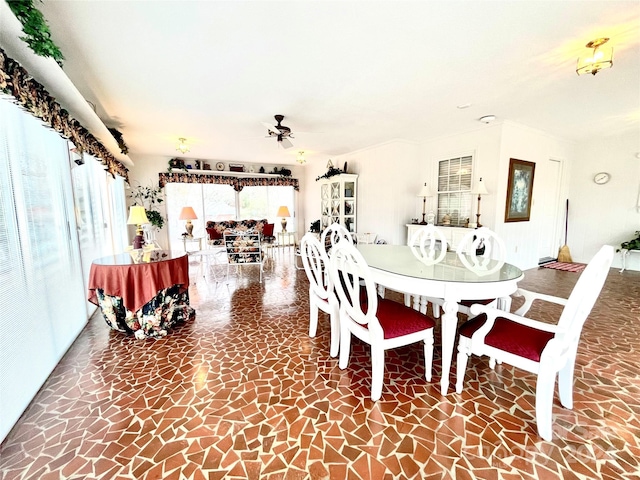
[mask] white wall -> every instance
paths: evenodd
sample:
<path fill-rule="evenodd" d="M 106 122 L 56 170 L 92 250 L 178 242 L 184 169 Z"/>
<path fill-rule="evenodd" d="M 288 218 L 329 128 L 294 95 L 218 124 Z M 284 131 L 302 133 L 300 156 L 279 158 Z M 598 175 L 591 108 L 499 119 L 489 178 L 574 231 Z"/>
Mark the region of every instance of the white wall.
<path fill-rule="evenodd" d="M 540 257 L 540 244 L 546 240 L 546 236 L 554 236 L 561 230 L 558 225 L 564 223 L 564 199 L 568 198 L 568 181 L 575 156 L 575 144 L 544 132 L 511 122 L 504 122 L 503 127 L 497 176 L 495 214 L 497 220 L 495 230 L 505 241 L 508 251 L 507 261 L 516 265 L 522 269 L 536 268 Z M 504 218 L 508 178 L 509 161 L 513 158 L 536 163 L 533 187 L 533 194 L 530 221 L 505 223 Z M 557 194 L 552 185 L 542 180 L 550 178 L 546 170 L 549 159 L 560 160 L 564 166 L 560 184 L 559 201 L 556 206 L 557 225 L 550 230 L 544 230 L 543 225 L 542 198 Z M 564 237 L 556 236 L 556 244 L 560 247 L 564 242 Z M 569 223 L 573 222 L 570 216 Z"/>
<path fill-rule="evenodd" d="M 578 146 L 576 158 L 569 180 L 571 207 L 569 231 L 569 244 L 573 261 L 584 262 L 589 260 L 603 244 L 609 244 L 619 247 L 620 243 L 635 237 L 634 232 L 640 229 L 640 160 L 635 156 L 640 150 L 640 131 L 631 131 L 620 135 L 598 138 Z M 593 182 L 593 175 L 603 171 L 610 173 L 611 179 L 606 185 L 598 185 Z M 640 256 L 636 254 L 628 257 L 627 268 L 640 271 Z M 619 253 L 614 258 L 614 266 L 618 268 L 621 264 Z"/>
<path fill-rule="evenodd" d="M 427 179 L 422 175 L 419 163 L 418 146 L 410 142 L 398 140 L 388 142 L 332 158 L 334 167 L 342 169 L 346 161 L 348 173 L 358 174 L 357 201 L 357 231 L 378 233 L 378 237 L 391 244 L 403 244 L 406 240 L 406 224 L 422 210 L 422 204 L 417 195 L 421 185 Z M 304 214 L 307 228 L 309 223 L 320 218 L 320 188 L 315 179 L 327 171 L 326 162 L 307 164 L 305 168 L 305 187 L 302 196 L 305 210 Z"/>

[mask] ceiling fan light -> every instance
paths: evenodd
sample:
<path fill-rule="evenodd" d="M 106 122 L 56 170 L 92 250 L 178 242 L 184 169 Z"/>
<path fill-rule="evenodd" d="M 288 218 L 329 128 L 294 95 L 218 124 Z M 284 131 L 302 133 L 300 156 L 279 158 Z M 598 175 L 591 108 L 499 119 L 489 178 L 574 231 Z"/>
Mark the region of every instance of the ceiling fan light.
<path fill-rule="evenodd" d="M 607 42 L 610 38 L 600 38 L 590 42 L 585 46 L 588 48 L 593 48 L 593 52 L 590 52 L 585 56 L 578 58 L 576 73 L 579 75 L 590 74 L 594 75 L 603 69 L 611 68 L 613 63 L 613 48 L 609 47 L 602 48 L 601 46 Z"/>
<path fill-rule="evenodd" d="M 189 152 L 190 150 L 189 146 L 186 143 L 186 139 L 184 138 L 179 138 L 179 143 L 177 147 L 176 148 L 177 151 L 179 151 L 184 154 L 185 153 Z"/>

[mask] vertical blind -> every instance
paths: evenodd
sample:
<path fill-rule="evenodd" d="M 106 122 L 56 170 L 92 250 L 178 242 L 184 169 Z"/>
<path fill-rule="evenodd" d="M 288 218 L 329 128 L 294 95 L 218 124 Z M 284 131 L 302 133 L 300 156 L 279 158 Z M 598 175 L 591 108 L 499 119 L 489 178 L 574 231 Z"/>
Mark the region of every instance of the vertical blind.
<path fill-rule="evenodd" d="M 0 96 L 0 234 L 0 441 L 6 436 L 72 342 L 86 323 L 89 307 L 95 311 L 95 306 L 84 301 L 90 266 L 95 258 L 124 250 L 127 243 L 126 209 L 124 178 L 108 175 L 99 161 L 85 154 L 85 164 L 77 166 L 69 161 L 69 143 L 12 102 L 9 97 Z"/>
<path fill-rule="evenodd" d="M 4 439 L 60 359 L 86 323 L 87 317 L 74 209 L 67 141 L 4 97 L 0 98 L 0 440 Z"/>

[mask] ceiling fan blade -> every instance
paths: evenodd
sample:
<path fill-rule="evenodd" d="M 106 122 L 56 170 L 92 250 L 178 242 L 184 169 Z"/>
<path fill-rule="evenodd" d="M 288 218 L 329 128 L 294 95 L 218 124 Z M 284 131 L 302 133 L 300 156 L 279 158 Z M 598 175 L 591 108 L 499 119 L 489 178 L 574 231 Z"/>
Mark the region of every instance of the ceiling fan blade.
<path fill-rule="evenodd" d="M 284 149 L 293 147 L 293 145 L 289 139 L 285 138 L 283 138 L 282 141 L 279 142 L 282 146 Z"/>

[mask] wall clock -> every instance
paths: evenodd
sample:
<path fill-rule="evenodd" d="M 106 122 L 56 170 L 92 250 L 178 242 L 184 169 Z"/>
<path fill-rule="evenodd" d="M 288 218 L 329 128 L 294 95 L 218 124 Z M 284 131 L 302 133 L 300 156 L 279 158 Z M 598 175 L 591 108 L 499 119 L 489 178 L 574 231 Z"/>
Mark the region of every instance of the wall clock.
<path fill-rule="evenodd" d="M 596 174 L 595 174 L 593 178 L 593 180 L 596 184 L 601 185 L 605 184 L 609 181 L 611 177 L 609 173 L 605 172 L 600 172 Z"/>
<path fill-rule="evenodd" d="M 220 162 L 216 163 L 216 170 L 221 171 L 223 171 L 225 167 L 224 163 Z"/>

